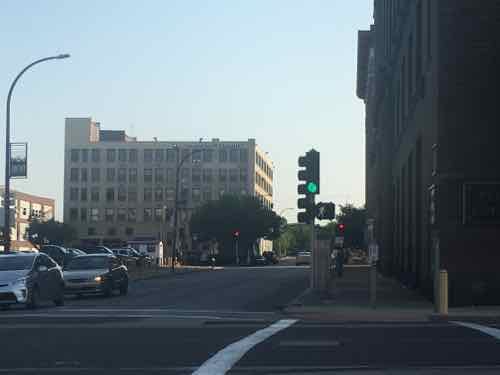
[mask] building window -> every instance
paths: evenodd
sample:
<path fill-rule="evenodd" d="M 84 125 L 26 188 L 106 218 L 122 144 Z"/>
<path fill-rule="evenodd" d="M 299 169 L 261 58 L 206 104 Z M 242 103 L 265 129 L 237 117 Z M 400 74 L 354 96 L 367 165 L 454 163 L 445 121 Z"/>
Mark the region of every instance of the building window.
<path fill-rule="evenodd" d="M 129 150 L 129 161 L 132 162 L 137 162 L 138 158 L 138 153 L 137 149 L 133 149 Z"/>
<path fill-rule="evenodd" d="M 181 191 L 181 200 L 185 202 L 183 203 L 187 203 L 189 196 L 189 189 L 185 188 L 182 188 Z"/>
<path fill-rule="evenodd" d="M 96 202 L 98 202 L 100 198 L 100 192 L 98 187 L 92 187 L 91 190 L 91 201 Z"/>
<path fill-rule="evenodd" d="M 189 169 L 185 168 L 184 167 L 181 171 L 181 182 L 182 184 L 186 184 L 189 183 L 189 178 L 190 176 Z"/>
<path fill-rule="evenodd" d="M 248 149 L 240 149 L 240 162 L 244 163 L 248 162 Z"/>
<path fill-rule="evenodd" d="M 98 168 L 92 168 L 91 171 L 91 181 L 94 182 L 99 182 L 100 180 L 100 169 Z"/>
<path fill-rule="evenodd" d="M 94 227 L 88 227 L 88 231 L 87 232 L 89 236 L 95 236 L 97 232 L 96 233 L 96 228 Z"/>
<path fill-rule="evenodd" d="M 99 209 L 97 208 L 91 208 L 90 211 L 90 221 L 94 222 L 98 222 L 99 220 Z"/>
<path fill-rule="evenodd" d="M 137 218 L 137 212 L 136 208 L 128 208 L 128 222 L 136 222 Z"/>
<path fill-rule="evenodd" d="M 200 163 L 202 160 L 202 150 L 193 150 L 192 153 L 192 163 Z"/>
<path fill-rule="evenodd" d="M 113 168 L 107 168 L 106 177 L 108 182 L 114 182 L 115 180 L 115 169 Z"/>
<path fill-rule="evenodd" d="M 220 188 L 219 191 L 219 198 L 222 198 L 226 193 L 226 189 L 224 188 Z"/>
<path fill-rule="evenodd" d="M 161 187 L 156 187 L 155 190 L 155 201 L 160 202 L 158 201 L 163 201 L 163 188 Z"/>
<path fill-rule="evenodd" d="M 107 149 L 107 153 L 106 151 L 107 157 L 107 162 L 115 162 L 116 160 L 116 150 L 114 149 Z"/>
<path fill-rule="evenodd" d="M 79 149 L 72 149 L 71 152 L 71 161 L 73 162 L 77 162 L 79 161 L 79 157 L 80 151 Z"/>
<path fill-rule="evenodd" d="M 238 162 L 238 154 L 239 150 L 237 149 L 231 149 L 230 152 L 230 162 Z"/>
<path fill-rule="evenodd" d="M 174 175 L 174 170 L 171 168 L 167 168 L 166 171 L 166 183 L 171 184 L 173 184 L 175 182 Z"/>
<path fill-rule="evenodd" d="M 106 201 L 111 202 L 113 202 L 115 199 L 115 189 L 113 188 L 107 188 L 106 191 Z"/>
<path fill-rule="evenodd" d="M 151 202 L 152 200 L 152 189 L 151 187 L 148 187 L 144 188 L 144 201 L 147 202 Z"/>
<path fill-rule="evenodd" d="M 144 152 L 144 162 L 152 162 L 153 160 L 153 150 L 151 149 L 145 149 Z"/>
<path fill-rule="evenodd" d="M 230 169 L 229 172 L 229 176 L 230 182 L 237 182 L 238 180 L 238 170 L 236 169 Z"/>
<path fill-rule="evenodd" d="M 173 201 L 175 198 L 175 190 L 167 188 L 165 191 L 166 199 L 166 200 Z"/>
<path fill-rule="evenodd" d="M 70 208 L 69 212 L 70 216 L 70 220 L 72 221 L 76 221 L 78 218 L 78 209 L 76 208 Z"/>
<path fill-rule="evenodd" d="M 212 181 L 212 169 L 203 169 L 203 182 L 206 183 L 211 183 Z"/>
<path fill-rule="evenodd" d="M 108 222 L 113 222 L 114 220 L 114 214 L 115 212 L 113 208 L 106 208 L 105 211 L 105 221 Z"/>
<path fill-rule="evenodd" d="M 78 199 L 78 188 L 70 188 L 70 200 L 73 201 L 77 201 Z"/>
<path fill-rule="evenodd" d="M 162 149 L 156 149 L 155 152 L 155 161 L 158 162 L 163 162 L 164 160 L 164 150 Z"/>
<path fill-rule="evenodd" d="M 81 153 L 82 162 L 88 162 L 88 149 L 83 149 L 82 148 Z"/>
<path fill-rule="evenodd" d="M 190 150 L 188 149 L 182 149 L 181 153 L 182 157 L 181 155 L 181 160 L 186 160 L 188 159 L 190 154 Z"/>
<path fill-rule="evenodd" d="M 212 162 L 213 160 L 213 150 L 211 149 L 207 149 L 203 150 L 203 161 L 206 162 Z"/>
<path fill-rule="evenodd" d="M 166 152 L 166 161 L 170 163 L 171 163 L 175 162 L 176 156 L 175 150 L 171 149 L 167 149 Z"/>
<path fill-rule="evenodd" d="M 212 191 L 208 189 L 205 189 L 203 192 L 203 199 L 204 201 L 208 201 L 212 200 Z"/>
<path fill-rule="evenodd" d="M 125 187 L 121 186 L 118 189 L 118 193 L 117 195 L 118 201 L 122 202 L 126 201 L 126 191 Z"/>
<path fill-rule="evenodd" d="M 78 175 L 79 169 L 77 168 L 71 168 L 70 173 L 70 181 L 75 182 L 79 181 L 78 180 Z"/>
<path fill-rule="evenodd" d="M 81 181 L 83 182 L 87 182 L 88 180 L 88 169 L 86 168 L 82 168 L 81 171 Z"/>
<path fill-rule="evenodd" d="M 151 168 L 148 168 L 144 169 L 144 182 L 147 183 L 151 183 L 153 180 L 153 173 Z"/>
<path fill-rule="evenodd" d="M 92 149 L 91 152 L 91 158 L 92 162 L 100 162 L 100 158 L 101 150 L 99 149 Z"/>
<path fill-rule="evenodd" d="M 158 207 L 154 209 L 154 213 L 155 219 L 156 222 L 160 222 L 162 221 L 163 213 L 163 209 Z"/>
<path fill-rule="evenodd" d="M 137 168 L 129 168 L 129 183 L 137 183 L 137 177 L 138 175 Z"/>
<path fill-rule="evenodd" d="M 80 200 L 83 201 L 87 201 L 87 188 L 81 188 L 80 191 Z"/>
<path fill-rule="evenodd" d="M 127 168 L 119 168 L 118 171 L 118 182 L 123 183 L 127 182 L 126 181 L 127 172 Z"/>
<path fill-rule="evenodd" d="M 152 208 L 144 208 L 144 222 L 148 222 L 152 221 Z"/>
<path fill-rule="evenodd" d="M 155 171 L 155 182 L 158 183 L 163 183 L 164 181 L 164 169 L 162 168 L 156 168 Z"/>
<path fill-rule="evenodd" d="M 199 188 L 193 188 L 192 191 L 192 201 L 196 203 L 200 202 L 201 198 L 201 193 Z"/>
<path fill-rule="evenodd" d="M 134 233 L 134 229 L 130 227 L 127 227 L 125 230 L 125 234 L 128 236 L 132 236 Z"/>
<path fill-rule="evenodd" d="M 119 149 L 118 152 L 118 158 L 119 162 L 126 162 L 127 160 L 127 150 L 125 149 Z"/>
<path fill-rule="evenodd" d="M 195 184 L 199 184 L 201 181 L 201 169 L 199 168 L 193 168 L 192 171 L 192 182 Z"/>
<path fill-rule="evenodd" d="M 223 149 L 219 150 L 219 162 L 227 162 L 228 157 L 227 154 L 227 150 Z"/>
<path fill-rule="evenodd" d="M 85 222 L 87 221 L 87 217 L 88 213 L 87 212 L 87 207 L 86 209 L 85 207 L 80 209 L 80 220 L 81 222 Z"/>
<path fill-rule="evenodd" d="M 126 221 L 127 211 L 125 208 L 118 208 L 117 211 L 117 221 L 120 222 L 124 222 Z"/>
<path fill-rule="evenodd" d="M 138 194 L 136 189 L 134 188 L 132 188 L 128 190 L 128 201 L 131 202 L 137 202 L 138 198 Z"/>
<path fill-rule="evenodd" d="M 248 181 L 248 173 L 247 169 L 240 169 L 240 182 L 246 184 Z"/>
<path fill-rule="evenodd" d="M 219 169 L 219 182 L 226 182 L 227 180 L 227 169 Z"/>

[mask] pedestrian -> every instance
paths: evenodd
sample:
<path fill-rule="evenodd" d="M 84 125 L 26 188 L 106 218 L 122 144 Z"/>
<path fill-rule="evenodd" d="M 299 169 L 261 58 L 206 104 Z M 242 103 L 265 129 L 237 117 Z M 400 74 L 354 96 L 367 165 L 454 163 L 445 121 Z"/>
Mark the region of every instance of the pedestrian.
<path fill-rule="evenodd" d="M 339 278 L 343 276 L 343 270 L 345 259 L 344 249 L 340 248 L 342 249 L 338 249 L 335 260 L 336 262 L 336 268 L 337 274 Z"/>

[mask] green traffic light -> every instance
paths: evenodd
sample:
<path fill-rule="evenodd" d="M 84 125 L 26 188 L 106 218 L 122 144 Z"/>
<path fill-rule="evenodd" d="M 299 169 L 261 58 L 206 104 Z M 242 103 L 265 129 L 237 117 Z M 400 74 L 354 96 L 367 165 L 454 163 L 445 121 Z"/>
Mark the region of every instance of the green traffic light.
<path fill-rule="evenodd" d="M 308 182 L 307 185 L 307 191 L 310 193 L 316 193 L 318 189 L 317 184 L 313 182 Z"/>

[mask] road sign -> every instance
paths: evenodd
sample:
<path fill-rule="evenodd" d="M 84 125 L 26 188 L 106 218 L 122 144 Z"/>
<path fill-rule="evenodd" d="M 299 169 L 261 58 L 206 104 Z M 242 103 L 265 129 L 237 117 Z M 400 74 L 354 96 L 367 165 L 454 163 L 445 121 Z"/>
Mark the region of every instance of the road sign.
<path fill-rule="evenodd" d="M 10 143 L 10 178 L 27 178 L 27 143 Z"/>
<path fill-rule="evenodd" d="M 335 217 L 335 204 L 331 202 L 326 203 L 322 202 L 321 202 L 316 205 L 316 217 L 320 220 L 333 220 Z"/>

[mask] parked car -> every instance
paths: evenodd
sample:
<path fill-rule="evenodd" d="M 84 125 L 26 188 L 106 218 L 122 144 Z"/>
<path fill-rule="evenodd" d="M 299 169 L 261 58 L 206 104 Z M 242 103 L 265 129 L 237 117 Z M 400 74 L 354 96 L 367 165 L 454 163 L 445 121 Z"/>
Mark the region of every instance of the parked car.
<path fill-rule="evenodd" d="M 79 249 L 73 248 L 66 248 L 66 250 L 72 254 L 74 256 L 76 256 L 85 255 L 86 253 Z"/>
<path fill-rule="evenodd" d="M 279 263 L 279 260 L 276 254 L 272 251 L 264 251 L 262 254 L 266 260 L 267 262 L 267 264 L 275 264 Z"/>
<path fill-rule="evenodd" d="M 74 256 L 81 255 L 79 252 L 75 252 L 72 248 L 71 250 L 57 245 L 45 245 L 41 247 L 40 252 L 44 253 L 51 257 L 59 266 L 64 267 Z"/>
<path fill-rule="evenodd" d="M 302 252 L 298 252 L 296 256 L 296 264 L 297 266 L 302 265 L 310 265 L 311 263 L 311 252 L 305 251 L 300 251 Z"/>
<path fill-rule="evenodd" d="M 104 246 L 93 246 L 91 247 L 86 247 L 83 249 L 82 249 L 84 253 L 89 254 L 99 254 L 114 255 L 113 251 L 110 249 Z"/>
<path fill-rule="evenodd" d="M 127 265 L 132 264 L 139 264 L 139 262 L 141 258 L 140 254 L 139 254 L 132 249 L 126 248 L 113 248 L 115 249 L 111 249 L 115 256 L 117 256 L 123 263 Z"/>
<path fill-rule="evenodd" d="M 253 264 L 256 265 L 260 265 L 262 266 L 267 265 L 267 261 L 265 257 L 261 255 L 256 255 L 254 258 Z"/>
<path fill-rule="evenodd" d="M 115 290 L 119 290 L 120 295 L 126 295 L 128 291 L 128 270 L 117 257 L 107 254 L 90 254 L 76 257 L 72 259 L 64 269 L 64 276 L 66 293 L 79 295 L 86 294 L 102 293 L 107 296 L 111 296 Z"/>
<path fill-rule="evenodd" d="M 37 308 L 42 301 L 52 301 L 58 306 L 64 305 L 64 284 L 63 273 L 57 263 L 44 253 L 11 253 L 0 255 L 0 305 L 7 306 L 18 304 L 24 304 L 29 308 Z"/>

